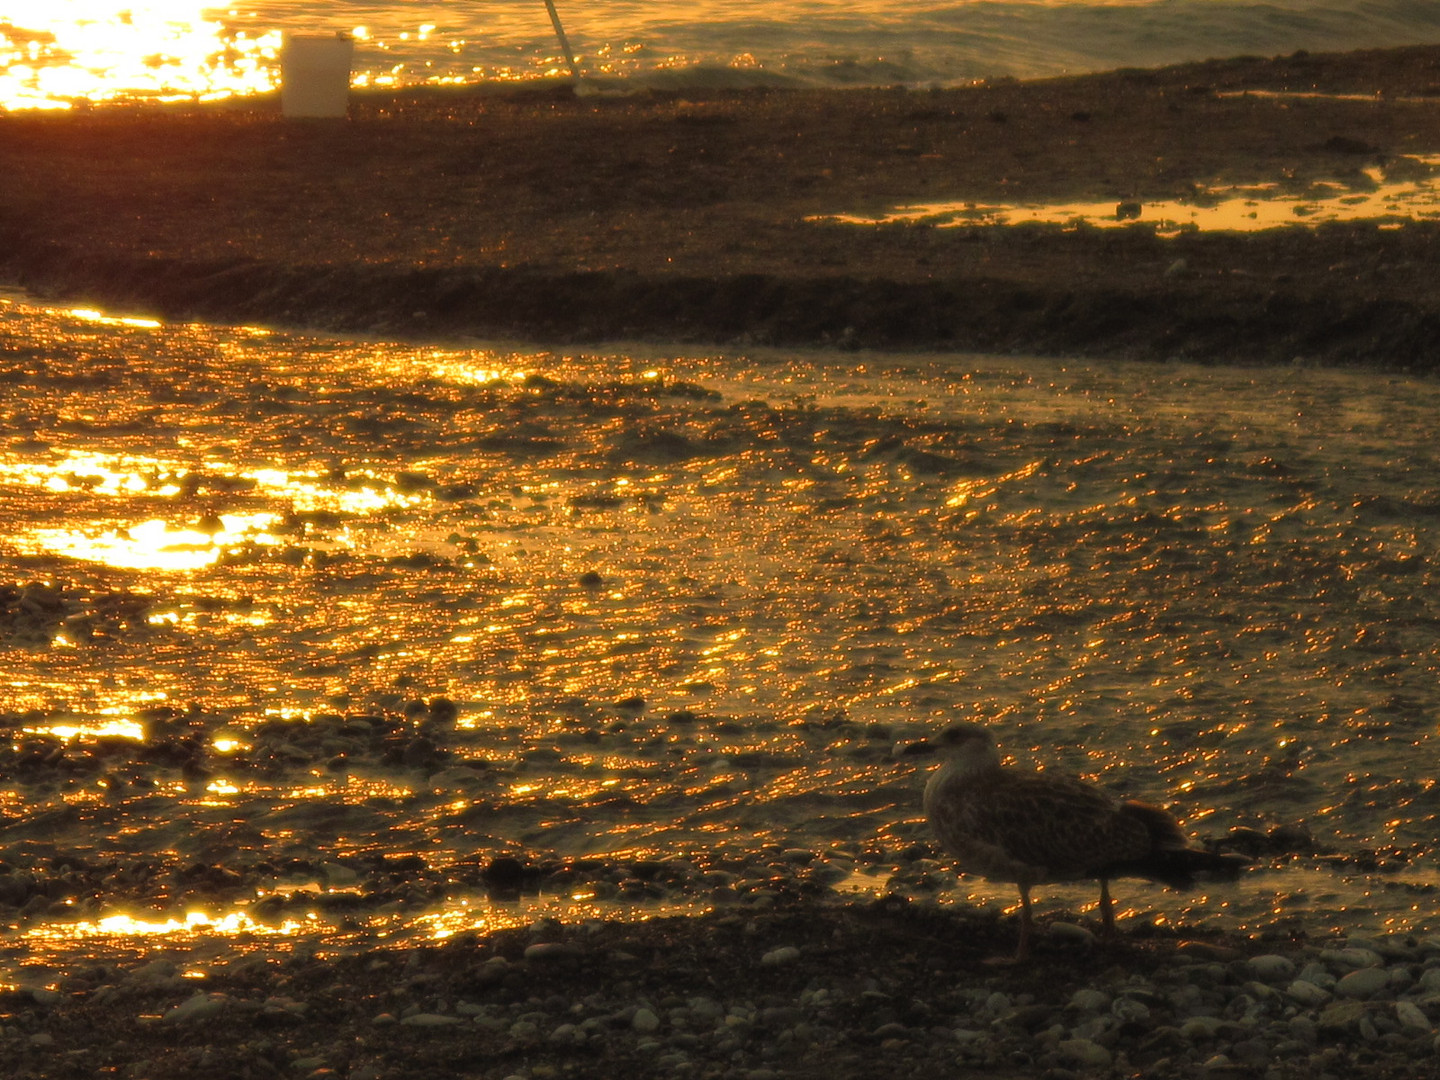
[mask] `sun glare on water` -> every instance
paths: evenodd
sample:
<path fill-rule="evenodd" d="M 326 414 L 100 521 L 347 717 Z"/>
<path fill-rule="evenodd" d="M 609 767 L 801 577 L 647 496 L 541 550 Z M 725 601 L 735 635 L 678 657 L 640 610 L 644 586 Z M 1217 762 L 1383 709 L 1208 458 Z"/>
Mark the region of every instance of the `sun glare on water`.
<path fill-rule="evenodd" d="M 293 919 L 274 924 L 257 921 L 241 910 L 214 916 L 200 911 L 190 911 L 183 918 L 171 917 L 149 919 L 125 914 L 114 914 L 94 920 L 49 923 L 28 929 L 23 936 L 32 944 L 58 945 L 93 938 L 125 938 L 138 939 L 162 937 L 181 940 L 206 935 L 233 937 L 240 935 L 289 936 L 316 929 L 321 925 L 314 916 L 301 920 Z"/>
<path fill-rule="evenodd" d="M 222 24 L 204 17 L 206 6 L 191 0 L 156 0 L 141 5 L 115 0 L 16 0 L 0 10 L 0 109 L 66 109 L 82 102 L 140 99 L 163 101 L 206 100 L 264 92 L 274 87 L 273 63 L 281 44 L 278 31 L 255 36 L 229 32 Z"/>
<path fill-rule="evenodd" d="M 175 527 L 160 519 L 143 522 L 127 529 L 111 530 L 97 536 L 74 530 L 36 530 L 31 539 L 41 550 L 118 568 L 175 572 L 193 571 L 212 565 L 230 548 L 239 543 L 273 544 L 278 541 L 263 531 L 274 515 L 220 515 L 212 529 Z"/>

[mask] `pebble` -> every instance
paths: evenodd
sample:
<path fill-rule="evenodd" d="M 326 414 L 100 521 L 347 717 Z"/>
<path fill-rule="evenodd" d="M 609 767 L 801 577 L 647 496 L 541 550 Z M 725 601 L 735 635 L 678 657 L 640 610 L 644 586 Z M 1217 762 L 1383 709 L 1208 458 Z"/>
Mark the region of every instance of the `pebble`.
<path fill-rule="evenodd" d="M 721 1019 L 727 1014 L 723 1005 L 711 998 L 701 996 L 689 998 L 687 1005 L 692 1015 L 703 1020 L 712 1022 Z"/>
<path fill-rule="evenodd" d="M 1250 958 L 1247 963 L 1250 972 L 1258 978 L 1267 981 L 1279 981 L 1292 976 L 1295 970 L 1295 963 L 1287 957 L 1276 954 L 1266 954 Z"/>
<path fill-rule="evenodd" d="M 1322 1031 L 1344 1031 L 1359 1024 L 1360 1020 L 1366 1016 L 1366 1006 L 1363 1002 L 1353 1001 L 1337 1002 L 1324 1009 L 1319 1015 L 1318 1024 Z"/>
<path fill-rule="evenodd" d="M 1367 948 L 1355 947 L 1325 950 L 1320 953 L 1320 960 L 1341 968 L 1354 969 L 1383 966 L 1383 959 L 1379 953 Z"/>
<path fill-rule="evenodd" d="M 1317 961 L 1312 961 L 1305 964 L 1297 977 L 1301 980 L 1309 982 L 1327 990 L 1333 989 L 1337 978 L 1322 964 Z"/>
<path fill-rule="evenodd" d="M 1412 1002 L 1402 1000 L 1396 1002 L 1395 1007 L 1396 1016 L 1402 1028 L 1416 1032 L 1433 1032 L 1433 1025 L 1424 1011 Z"/>
<path fill-rule="evenodd" d="M 801 954 L 799 948 L 792 946 L 782 946 L 766 952 L 761 959 L 762 964 L 769 966 L 777 966 L 792 963 L 800 958 Z"/>
<path fill-rule="evenodd" d="M 1218 1034 L 1222 1021 L 1217 1017 L 1192 1017 L 1184 1022 L 1179 1029 L 1180 1037 L 1192 1042 L 1199 1040 L 1213 1038 Z"/>
<path fill-rule="evenodd" d="M 659 1030 L 661 1023 L 656 1013 L 649 1008 L 641 1007 L 635 1013 L 630 1024 L 634 1030 L 643 1034 L 653 1033 Z"/>
<path fill-rule="evenodd" d="M 1229 961 L 1241 958 L 1241 954 L 1236 950 L 1230 947 L 1203 941 L 1184 941 L 1177 946 L 1177 951 L 1183 955 L 1216 961 Z"/>
<path fill-rule="evenodd" d="M 1315 984 L 1304 979 L 1298 979 L 1290 983 L 1286 991 L 1287 995 L 1301 1005 L 1310 1006 L 1316 1006 L 1322 1004 L 1330 999 L 1331 995 L 1329 991 Z"/>
<path fill-rule="evenodd" d="M 1145 1023 L 1149 1020 L 1151 1009 L 1143 1002 L 1137 998 L 1117 998 L 1113 1003 L 1110 1010 L 1111 1014 L 1115 1019 L 1124 1023 L 1137 1024 Z"/>
<path fill-rule="evenodd" d="M 165 1023 L 184 1023 L 209 1019 L 219 1014 L 225 1007 L 228 1001 L 224 994 L 216 994 L 197 993 L 190 998 L 172 1008 L 163 1014 L 162 1018 Z"/>
<path fill-rule="evenodd" d="M 1103 992 L 1092 988 L 1082 988 L 1073 994 L 1069 1003 L 1070 1008 L 1083 1012 L 1100 1012 L 1109 1008 L 1111 1004 L 1111 996 Z"/>
<path fill-rule="evenodd" d="M 1093 946 L 1097 940 L 1094 933 L 1088 929 L 1077 924 L 1057 920 L 1050 923 L 1048 930 L 1049 935 L 1054 941 L 1077 946 Z"/>
<path fill-rule="evenodd" d="M 1368 999 L 1387 988 L 1390 982 L 1389 973 L 1382 967 L 1366 967 L 1351 972 L 1338 979 L 1335 988 L 1335 994 L 1344 997 Z"/>
<path fill-rule="evenodd" d="M 1061 1041 L 1057 1048 L 1060 1054 L 1068 1060 L 1085 1068 L 1108 1068 L 1112 1061 L 1112 1054 L 1108 1049 L 1093 1040 L 1080 1038 Z"/>
<path fill-rule="evenodd" d="M 183 981 L 174 962 L 167 959 L 158 959 L 134 969 L 127 974 L 125 981 L 128 985 L 145 989 L 166 989 L 182 985 Z"/>
<path fill-rule="evenodd" d="M 419 1012 L 405 1017 L 399 1022 L 404 1026 L 421 1027 L 442 1027 L 455 1025 L 464 1022 L 460 1017 L 443 1014 Z"/>
<path fill-rule="evenodd" d="M 524 958 L 528 961 L 547 961 L 568 959 L 580 956 L 580 950 L 570 944 L 562 942 L 542 942 L 529 945 L 524 951 Z"/>

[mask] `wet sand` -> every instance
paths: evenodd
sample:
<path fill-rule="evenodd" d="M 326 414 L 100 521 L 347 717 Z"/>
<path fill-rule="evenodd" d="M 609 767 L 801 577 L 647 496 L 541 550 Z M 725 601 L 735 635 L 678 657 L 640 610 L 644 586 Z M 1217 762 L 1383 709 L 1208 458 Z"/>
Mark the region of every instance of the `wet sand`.
<path fill-rule="evenodd" d="M 1143 223 L 1132 228 L 848 226 L 808 220 L 819 214 L 875 213 L 916 201 L 1167 201 L 1219 183 L 1272 184 L 1301 193 L 1316 181 L 1373 187 L 1365 170 L 1420 169 L 1416 156 L 1440 153 L 1440 46 L 1334 55 L 1217 61 L 1163 69 L 937 91 L 744 91 L 576 97 L 567 88 L 491 93 L 463 89 L 356 95 L 349 121 L 282 121 L 276 99 L 203 107 L 99 108 L 69 115 L 0 115 L 0 277 L 49 297 L 83 300 L 176 319 L 240 321 L 392 336 L 465 336 L 559 342 L 640 339 L 742 346 L 760 344 L 961 350 L 1250 362 L 1326 362 L 1414 370 L 1433 368 L 1440 321 L 1440 278 L 1431 272 L 1440 226 L 1339 224 L 1253 234 L 1197 233 L 1164 239 Z"/>

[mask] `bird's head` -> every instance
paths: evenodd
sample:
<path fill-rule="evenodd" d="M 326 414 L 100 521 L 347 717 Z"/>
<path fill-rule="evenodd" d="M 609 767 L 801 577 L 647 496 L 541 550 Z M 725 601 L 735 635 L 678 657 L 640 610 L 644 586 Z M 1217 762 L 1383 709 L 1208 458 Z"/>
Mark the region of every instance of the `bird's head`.
<path fill-rule="evenodd" d="M 994 740 L 991 730 L 980 724 L 962 721 L 953 723 L 944 728 L 934 739 L 938 752 L 947 753 L 973 751 L 977 748 L 994 748 Z"/>
<path fill-rule="evenodd" d="M 962 721 L 949 724 L 936 735 L 907 745 L 902 752 L 906 755 L 934 754 L 944 759 L 956 759 L 978 761 L 998 760 L 998 752 L 990 729 L 980 724 Z"/>

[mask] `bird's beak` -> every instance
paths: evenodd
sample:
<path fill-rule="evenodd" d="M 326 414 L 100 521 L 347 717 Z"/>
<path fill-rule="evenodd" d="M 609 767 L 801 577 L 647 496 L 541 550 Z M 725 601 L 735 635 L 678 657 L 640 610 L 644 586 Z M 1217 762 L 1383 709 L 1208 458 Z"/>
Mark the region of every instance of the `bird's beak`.
<path fill-rule="evenodd" d="M 907 743 L 896 743 L 892 749 L 892 758 L 899 759 L 932 754 L 936 752 L 936 746 L 925 738 Z"/>

